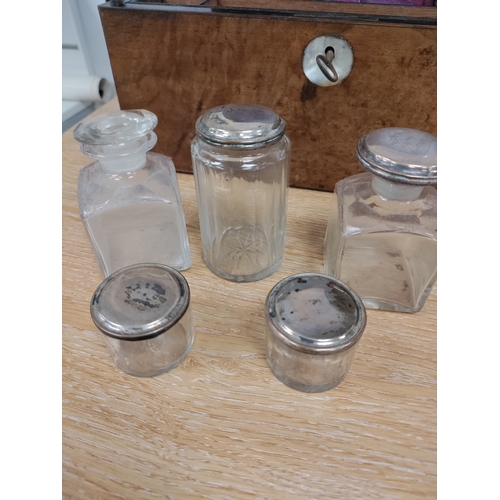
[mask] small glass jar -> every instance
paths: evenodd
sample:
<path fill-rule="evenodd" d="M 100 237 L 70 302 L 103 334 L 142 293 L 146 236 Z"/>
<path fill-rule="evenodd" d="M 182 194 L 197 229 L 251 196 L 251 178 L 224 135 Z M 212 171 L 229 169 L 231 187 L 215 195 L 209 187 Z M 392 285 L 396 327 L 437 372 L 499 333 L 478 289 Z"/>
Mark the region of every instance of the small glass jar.
<path fill-rule="evenodd" d="M 357 156 L 361 164 L 368 172 L 346 178 L 336 183 L 333 207 L 326 232 L 324 252 L 325 272 L 346 283 L 356 291 L 367 308 L 413 313 L 421 310 L 436 280 L 437 266 L 437 190 L 431 185 L 437 183 L 437 140 L 435 136 L 417 130 L 401 128 L 385 128 L 370 133 L 359 140 Z"/>
<path fill-rule="evenodd" d="M 97 160 L 80 171 L 78 182 L 78 196 L 80 215 L 103 275 L 107 276 L 123 267 L 134 264 L 152 262 L 167 265 L 179 270 L 189 269 L 191 260 L 187 233 L 181 199 L 174 165 L 171 159 L 161 154 L 147 152 L 156 145 L 157 137 L 153 130 L 157 124 L 157 116 L 145 109 L 106 113 L 80 123 L 74 130 L 74 136 L 81 144 L 81 152 Z"/>
<path fill-rule="evenodd" d="M 329 276 L 313 273 L 304 273 L 290 276 L 277 284 L 270 292 L 265 302 L 267 348 L 266 355 L 267 362 L 274 375 L 287 386 L 303 392 L 322 392 L 335 387 L 343 381 L 351 366 L 357 346 L 366 326 L 366 314 L 364 306 L 355 292 L 343 283 Z"/>
<path fill-rule="evenodd" d="M 197 120 L 196 127 L 197 136 L 193 139 L 191 149 L 197 196 L 204 260 L 209 269 L 219 277 L 238 282 L 250 282 L 268 277 L 280 267 L 284 254 L 287 196 L 291 144 L 285 133 L 285 122 L 273 111 L 263 106 L 236 104 L 217 107 L 208 111 Z"/>
<path fill-rule="evenodd" d="M 106 344 L 117 367 L 127 374 L 144 377 L 155 376 L 173 369 L 186 357 L 192 346 L 194 339 L 190 306 L 190 292 L 188 283 L 180 273 L 171 267 L 157 264 L 137 264 L 117 271 L 104 280 L 95 291 L 91 303 L 91 316 L 98 329 L 103 333 Z"/>

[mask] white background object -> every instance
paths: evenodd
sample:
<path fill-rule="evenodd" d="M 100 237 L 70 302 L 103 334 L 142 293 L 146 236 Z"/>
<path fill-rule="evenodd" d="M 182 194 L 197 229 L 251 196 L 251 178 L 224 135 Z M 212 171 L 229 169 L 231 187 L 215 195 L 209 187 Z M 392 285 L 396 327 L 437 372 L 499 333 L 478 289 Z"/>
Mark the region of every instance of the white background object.
<path fill-rule="evenodd" d="M 62 99 L 66 101 L 88 101 L 100 103 L 106 103 L 113 95 L 113 86 L 104 78 L 95 75 L 81 76 L 73 76 L 63 75 L 62 80 Z"/>
<path fill-rule="evenodd" d="M 73 126 L 103 104 L 116 95 L 111 67 L 98 10 L 98 5 L 102 4 L 104 0 L 62 0 L 62 72 L 63 76 L 62 129 L 64 131 Z M 108 85 L 101 100 L 93 99 L 88 89 L 88 80 L 81 79 L 79 84 L 75 77 L 98 77 L 107 81 Z M 71 85 L 67 85 L 69 78 L 73 76 Z M 71 98 L 72 91 L 74 100 L 66 100 Z M 83 90 L 87 85 L 87 91 Z"/>

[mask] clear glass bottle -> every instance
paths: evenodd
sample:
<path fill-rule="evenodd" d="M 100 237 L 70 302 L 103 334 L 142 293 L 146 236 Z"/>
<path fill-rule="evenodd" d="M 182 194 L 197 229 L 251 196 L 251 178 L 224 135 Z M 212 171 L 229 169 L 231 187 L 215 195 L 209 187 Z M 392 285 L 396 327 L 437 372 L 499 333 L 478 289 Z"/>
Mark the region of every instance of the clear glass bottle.
<path fill-rule="evenodd" d="M 106 113 L 83 122 L 74 129 L 74 136 L 81 144 L 81 152 L 97 160 L 81 170 L 78 179 L 78 199 L 81 218 L 87 232 L 100 267 L 104 276 L 129 265 L 148 262 L 164 264 L 179 270 L 188 269 L 191 265 L 190 251 L 179 189 L 174 165 L 171 159 L 163 155 L 148 151 L 156 145 L 157 138 L 153 130 L 157 124 L 157 116 L 144 109 Z"/>
<path fill-rule="evenodd" d="M 193 139 L 191 148 L 198 204 L 204 259 L 209 269 L 219 277 L 238 282 L 250 282 L 268 277 L 280 267 L 284 254 L 287 196 L 291 144 L 285 133 L 285 122 L 273 111 L 263 106 L 237 104 L 222 106 L 209 110 L 197 120 L 196 127 L 197 136 Z"/>
<path fill-rule="evenodd" d="M 431 184 L 437 183 L 437 140 L 435 136 L 417 130 L 402 128 L 387 128 L 374 131 L 363 137 L 358 143 L 357 156 L 361 164 L 368 172 L 346 178 L 336 184 L 334 205 L 326 233 L 324 252 L 325 272 L 346 283 L 356 291 L 367 308 L 413 313 L 421 310 L 436 280 L 437 268 L 437 191 Z"/>

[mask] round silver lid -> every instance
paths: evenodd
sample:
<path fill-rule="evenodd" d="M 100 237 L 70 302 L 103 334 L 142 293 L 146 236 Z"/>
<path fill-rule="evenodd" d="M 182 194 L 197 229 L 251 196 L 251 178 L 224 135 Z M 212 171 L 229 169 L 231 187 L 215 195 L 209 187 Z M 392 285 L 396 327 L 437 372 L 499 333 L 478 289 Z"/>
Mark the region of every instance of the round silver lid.
<path fill-rule="evenodd" d="M 271 291 L 266 300 L 266 316 L 269 325 L 282 341 L 293 348 L 301 351 L 318 354 L 328 354 L 345 350 L 359 341 L 366 325 L 366 312 L 362 301 L 352 289 L 342 282 L 326 275 L 313 273 L 304 273 L 290 276 L 277 284 Z"/>
<path fill-rule="evenodd" d="M 111 337 L 124 340 L 142 340 L 155 337 L 165 332 L 180 320 L 188 308 L 190 297 L 190 293 L 188 284 L 184 277 L 176 270 L 167 266 L 158 264 L 137 264 L 120 269 L 105 279 L 96 290 L 91 300 L 91 316 L 98 329 L 103 333 Z"/>
<path fill-rule="evenodd" d="M 279 140 L 285 133 L 285 121 L 272 110 L 266 107 L 258 105 L 236 104 L 227 104 L 209 110 L 199 117 L 196 123 L 196 134 L 207 142 L 218 146 L 235 148 L 239 149 L 246 148 L 253 148 L 273 143 Z"/>
<path fill-rule="evenodd" d="M 429 133 L 407 128 L 383 128 L 370 133 L 360 139 L 357 148 L 357 157 L 363 167 L 367 170 L 390 181 L 408 184 L 424 185 L 437 182 L 437 138 Z"/>
<path fill-rule="evenodd" d="M 74 138 L 83 144 L 90 145 L 108 145 L 119 144 L 125 141 L 145 136 L 157 126 L 158 120 L 155 114 L 146 110 L 122 110 L 120 111 L 105 113 L 80 123 L 73 132 Z"/>

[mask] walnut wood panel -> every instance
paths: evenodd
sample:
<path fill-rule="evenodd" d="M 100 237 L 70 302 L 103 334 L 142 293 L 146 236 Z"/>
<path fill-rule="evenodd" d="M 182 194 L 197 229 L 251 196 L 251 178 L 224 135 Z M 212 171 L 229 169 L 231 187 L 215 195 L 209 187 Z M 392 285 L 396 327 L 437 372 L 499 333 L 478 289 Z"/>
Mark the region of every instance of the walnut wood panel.
<path fill-rule="evenodd" d="M 193 175 L 178 174 L 185 214 L 193 264 L 184 274 L 190 285 L 195 340 L 192 351 L 182 363 L 169 373 L 153 378 L 136 378 L 120 372 L 113 364 L 100 333 L 90 320 L 89 301 L 102 277 L 77 211 L 77 172 L 89 162 L 68 130 L 63 136 L 63 295 L 62 372 L 63 410 L 62 487 L 64 499 L 116 499 L 145 500 L 166 499 L 340 499 L 344 500 L 425 499 L 436 498 L 436 289 L 432 292 L 422 312 L 411 315 L 369 310 L 367 325 L 348 376 L 337 388 L 320 394 L 302 394 L 283 385 L 272 374 L 265 361 L 264 300 L 271 288 L 281 279 L 296 272 L 321 272 L 323 240 L 332 201 L 332 193 L 290 188 L 285 256 L 282 266 L 272 277 L 253 283 L 232 283 L 212 275 L 203 262 Z M 118 108 L 116 100 L 101 108 L 96 114 Z"/>
<path fill-rule="evenodd" d="M 135 6 L 123 7 L 101 7 L 100 11 L 120 103 L 123 109 L 146 108 L 159 116 L 157 151 L 172 156 L 178 171 L 191 172 L 190 145 L 197 117 L 211 107 L 230 102 L 257 103 L 271 107 L 286 120 L 288 134 L 292 142 L 291 185 L 331 191 L 338 179 L 362 171 L 355 158 L 355 149 L 359 137 L 378 127 L 399 126 L 416 128 L 436 134 L 436 31 L 434 27 L 339 22 L 335 19 L 263 16 L 221 12 L 198 12 L 187 6 L 181 11 L 149 4 L 149 8 Z M 355 62 L 350 76 L 338 87 L 322 88 L 308 82 L 301 67 L 303 50 L 312 39 L 325 33 L 344 36 L 354 48 Z"/>

